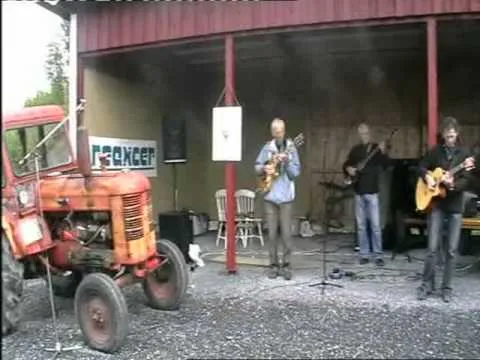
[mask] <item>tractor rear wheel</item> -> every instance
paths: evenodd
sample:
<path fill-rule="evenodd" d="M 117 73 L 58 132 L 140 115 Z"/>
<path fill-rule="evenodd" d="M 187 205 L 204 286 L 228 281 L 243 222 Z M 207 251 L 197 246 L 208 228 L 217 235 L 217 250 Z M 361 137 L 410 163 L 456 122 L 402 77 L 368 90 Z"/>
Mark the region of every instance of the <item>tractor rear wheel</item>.
<path fill-rule="evenodd" d="M 102 273 L 92 273 L 83 278 L 79 285 L 75 295 L 74 306 L 77 319 L 82 332 L 86 339 L 87 345 L 96 350 L 108 353 L 115 352 L 123 343 L 128 333 L 128 308 L 124 297 L 120 289 L 110 277 Z"/>
<path fill-rule="evenodd" d="M 15 259 L 8 239 L 2 231 L 2 335 L 5 335 L 14 331 L 20 321 L 21 315 L 20 303 L 23 292 L 23 276 L 24 268 L 22 263 Z"/>
<path fill-rule="evenodd" d="M 178 247 L 171 241 L 164 239 L 157 240 L 157 250 L 164 262 L 159 268 L 149 274 L 143 283 L 143 288 L 151 307 L 161 310 L 174 310 L 178 308 L 183 300 L 188 287 L 189 277 L 187 266 L 184 256 Z"/>

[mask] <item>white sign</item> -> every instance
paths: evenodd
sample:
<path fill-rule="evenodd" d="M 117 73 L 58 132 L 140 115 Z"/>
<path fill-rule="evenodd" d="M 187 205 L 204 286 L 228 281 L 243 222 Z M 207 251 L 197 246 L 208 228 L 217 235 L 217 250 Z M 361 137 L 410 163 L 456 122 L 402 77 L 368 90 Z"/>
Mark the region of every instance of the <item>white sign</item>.
<path fill-rule="evenodd" d="M 215 107 L 213 110 L 212 151 L 212 161 L 241 161 L 242 157 L 242 108 L 238 106 Z"/>
<path fill-rule="evenodd" d="M 149 177 L 157 177 L 157 146 L 156 141 L 148 140 L 136 140 L 112 138 L 89 136 L 90 145 L 91 163 L 93 169 L 100 169 L 99 155 L 104 154 L 107 156 L 107 170 L 117 170 L 128 169 L 140 172 Z"/>

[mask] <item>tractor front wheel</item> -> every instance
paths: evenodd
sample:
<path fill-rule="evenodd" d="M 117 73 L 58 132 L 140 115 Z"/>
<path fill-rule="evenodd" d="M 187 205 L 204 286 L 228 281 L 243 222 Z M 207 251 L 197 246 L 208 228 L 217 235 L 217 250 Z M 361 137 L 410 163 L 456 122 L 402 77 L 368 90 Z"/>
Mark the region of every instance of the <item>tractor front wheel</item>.
<path fill-rule="evenodd" d="M 160 310 L 174 310 L 178 308 L 183 300 L 188 287 L 189 277 L 184 256 L 178 247 L 171 241 L 164 239 L 157 240 L 157 250 L 162 260 L 162 265 L 157 269 L 149 274 L 143 283 L 143 288 L 151 307 Z"/>
<path fill-rule="evenodd" d="M 120 289 L 110 277 L 102 273 L 92 273 L 83 278 L 79 285 L 75 294 L 74 306 L 77 320 L 88 345 L 92 348 L 96 350 L 108 353 L 115 352 L 123 343 L 128 333 L 128 308 L 124 297 Z"/>
<path fill-rule="evenodd" d="M 24 268 L 22 263 L 15 259 L 8 239 L 2 231 L 2 335 L 5 335 L 14 331 L 20 321 L 21 315 L 20 303 L 23 292 L 23 276 Z"/>

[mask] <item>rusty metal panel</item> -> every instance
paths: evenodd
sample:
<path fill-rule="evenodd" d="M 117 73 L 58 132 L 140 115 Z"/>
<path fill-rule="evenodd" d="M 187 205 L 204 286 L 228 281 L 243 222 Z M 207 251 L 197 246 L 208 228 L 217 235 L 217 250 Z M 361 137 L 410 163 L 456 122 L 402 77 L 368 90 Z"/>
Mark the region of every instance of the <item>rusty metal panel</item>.
<path fill-rule="evenodd" d="M 480 0 L 298 0 L 289 2 L 249 2 L 245 1 L 229 2 L 218 1 L 206 2 L 151 2 L 99 4 L 96 8 L 83 11 L 78 14 L 79 40 L 78 44 L 80 53 L 130 46 L 137 46 L 148 43 L 242 31 L 319 24 L 377 19 L 398 18 L 436 14 L 480 12 Z"/>

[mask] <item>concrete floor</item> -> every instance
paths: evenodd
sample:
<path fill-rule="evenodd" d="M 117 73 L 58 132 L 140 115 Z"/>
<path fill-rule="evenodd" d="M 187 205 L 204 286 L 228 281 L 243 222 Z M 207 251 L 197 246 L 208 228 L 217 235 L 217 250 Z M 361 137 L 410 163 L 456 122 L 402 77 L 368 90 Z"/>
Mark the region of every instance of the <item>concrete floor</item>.
<path fill-rule="evenodd" d="M 466 257 L 459 259 L 460 270 L 454 280 L 455 290 L 453 303 L 444 304 L 437 295 L 419 303 L 413 295 L 418 282 L 416 275 L 422 268 L 423 249 L 412 251 L 414 262 L 408 263 L 402 255 L 393 261 L 388 261 L 384 269 L 376 269 L 373 265 L 361 266 L 356 263 L 356 256 L 350 247 L 351 239 L 344 236 L 330 237 L 327 249 L 327 273 L 334 267 L 354 272 L 357 277 L 331 280 L 344 288 L 327 287 L 323 294 L 320 288 L 307 286 L 321 280 L 321 239 L 297 239 L 294 259 L 295 277 L 290 283 L 280 279 L 270 280 L 265 277 L 265 268 L 240 265 L 238 275 L 225 275 L 225 265 L 208 260 L 222 255 L 223 251 L 215 246 L 212 234 L 195 239 L 203 248 L 207 266 L 192 273 L 190 288 L 183 307 L 176 312 L 159 312 L 147 307 L 140 286 L 135 286 L 125 290 L 130 313 L 130 333 L 127 342 L 118 354 L 106 355 L 95 352 L 85 347 L 74 318 L 71 300 L 57 299 L 59 331 L 64 346 L 81 345 L 81 349 L 62 354 L 56 359 L 129 359 L 248 358 L 454 358 L 472 359 L 480 358 L 480 273 L 476 266 L 468 266 L 475 259 Z M 1 340 L 3 359 L 31 360 L 36 359 L 51 359 L 53 354 L 44 350 L 55 343 L 46 288 L 41 280 L 27 282 L 24 302 L 24 321 L 18 332 Z M 246 249 L 239 248 L 239 257 L 265 258 L 265 250 L 253 244 Z"/>

